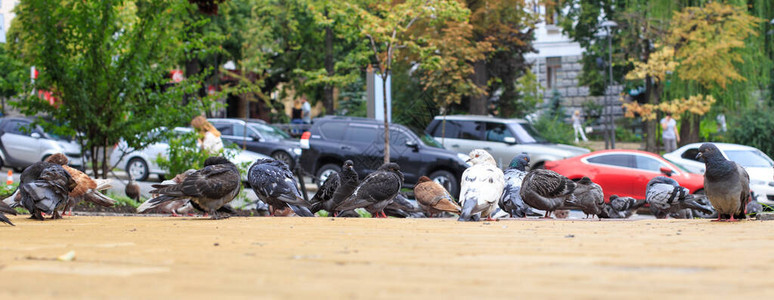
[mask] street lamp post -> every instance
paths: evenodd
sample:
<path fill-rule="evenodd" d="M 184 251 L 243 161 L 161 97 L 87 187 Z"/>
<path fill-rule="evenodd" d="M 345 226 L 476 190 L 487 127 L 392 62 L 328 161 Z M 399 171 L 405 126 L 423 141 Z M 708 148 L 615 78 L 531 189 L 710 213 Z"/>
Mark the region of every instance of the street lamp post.
<path fill-rule="evenodd" d="M 608 111 L 609 124 L 608 128 L 609 132 L 608 132 L 610 140 L 610 148 L 615 150 L 615 127 L 613 115 L 613 91 L 613 83 L 612 60 L 612 29 L 617 27 L 617 23 L 611 20 L 605 20 L 600 26 L 604 28 L 606 32 L 608 43 L 608 52 L 609 82 L 608 87 L 610 96 L 610 100 L 606 100 L 606 104 Z M 606 93 L 606 99 L 608 95 Z"/>

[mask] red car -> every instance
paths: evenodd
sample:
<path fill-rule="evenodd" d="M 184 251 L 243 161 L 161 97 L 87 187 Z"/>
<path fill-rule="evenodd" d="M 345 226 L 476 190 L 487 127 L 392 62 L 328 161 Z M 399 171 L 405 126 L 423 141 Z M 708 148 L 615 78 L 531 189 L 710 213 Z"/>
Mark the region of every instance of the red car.
<path fill-rule="evenodd" d="M 544 166 L 548 169 L 574 180 L 587 176 L 602 187 L 604 193 L 605 201 L 609 201 L 610 195 L 626 196 L 638 199 L 645 199 L 646 184 L 653 178 L 657 176 L 668 176 L 674 179 L 682 186 L 689 189 L 691 193 L 703 192 L 704 179 L 703 175 L 691 173 L 679 168 L 661 157 L 649 152 L 634 150 L 602 150 L 562 160 L 546 162 Z"/>

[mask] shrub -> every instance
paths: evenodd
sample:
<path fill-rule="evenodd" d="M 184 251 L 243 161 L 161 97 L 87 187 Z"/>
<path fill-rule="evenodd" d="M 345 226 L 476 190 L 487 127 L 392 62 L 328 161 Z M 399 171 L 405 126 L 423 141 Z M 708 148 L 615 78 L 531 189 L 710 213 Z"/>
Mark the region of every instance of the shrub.
<path fill-rule="evenodd" d="M 574 141 L 574 134 L 572 125 L 565 123 L 560 117 L 560 115 L 551 116 L 550 114 L 543 114 L 532 124 L 542 137 L 552 143 L 567 144 L 572 144 Z"/>
<path fill-rule="evenodd" d="M 743 110 L 740 114 L 731 117 L 728 123 L 728 137 L 731 142 L 756 147 L 771 157 L 774 153 L 774 140 L 772 136 L 774 132 L 774 114 L 769 107 L 755 107 L 757 108 Z"/>

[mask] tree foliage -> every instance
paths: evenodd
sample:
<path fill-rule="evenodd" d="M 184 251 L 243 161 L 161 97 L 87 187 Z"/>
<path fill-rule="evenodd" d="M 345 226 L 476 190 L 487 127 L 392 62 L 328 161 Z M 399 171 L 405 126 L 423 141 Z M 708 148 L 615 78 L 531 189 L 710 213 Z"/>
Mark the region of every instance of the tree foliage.
<path fill-rule="evenodd" d="M 134 2 L 117 0 L 93 1 L 73 1 L 31 0 L 20 3 L 17 17 L 24 33 L 22 43 L 32 44 L 36 47 L 21 47 L 26 62 L 37 67 L 41 72 L 34 88 L 51 92 L 59 99 L 55 106 L 35 96 L 24 98 L 17 104 L 24 114 L 45 114 L 58 121 L 43 124 L 50 128 L 57 129 L 69 128 L 80 133 L 77 138 L 84 151 L 91 150 L 94 173 L 105 175 L 109 168 L 106 163 L 107 148 L 123 138 L 133 147 L 140 148 L 151 141 L 145 133 L 156 127 L 186 123 L 201 107 L 196 105 L 180 106 L 182 95 L 200 88 L 198 78 L 190 78 L 176 85 L 170 85 L 167 75 L 190 44 L 180 32 L 177 20 L 186 12 L 189 3 L 178 1 L 138 1 Z"/>

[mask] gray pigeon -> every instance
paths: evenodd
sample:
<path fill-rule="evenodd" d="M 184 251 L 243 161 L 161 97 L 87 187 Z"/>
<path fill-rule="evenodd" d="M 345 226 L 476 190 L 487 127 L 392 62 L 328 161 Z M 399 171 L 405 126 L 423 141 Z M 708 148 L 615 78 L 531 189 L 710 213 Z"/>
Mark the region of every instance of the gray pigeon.
<path fill-rule="evenodd" d="M 650 180 L 646 187 L 646 200 L 650 206 L 650 210 L 656 218 L 662 219 L 666 218 L 670 213 L 674 213 L 686 208 L 695 209 L 707 213 L 712 213 L 711 208 L 703 206 L 696 201 L 694 195 L 690 194 L 688 189 L 680 186 L 674 179 L 662 176 L 657 176 Z"/>
<path fill-rule="evenodd" d="M 351 195 L 360 183 L 359 177 L 354 168 L 353 162 L 350 160 L 346 160 L 342 166 L 341 172 L 337 173 L 338 183 L 332 193 L 328 196 L 328 192 L 325 193 L 326 197 L 321 197 L 321 201 L 313 202 L 310 208 L 312 212 L 316 212 L 322 209 L 329 212 L 329 216 L 336 216 L 337 212 L 333 209 Z M 330 178 L 329 178 L 323 186 L 325 186 Z"/>
<path fill-rule="evenodd" d="M 746 217 L 744 213 L 745 206 L 750 196 L 750 181 L 749 176 L 745 169 L 735 162 L 727 160 L 716 146 L 711 143 L 704 143 L 699 148 L 699 152 L 696 157 L 697 159 L 701 158 L 705 162 L 704 185 L 707 197 L 712 205 L 718 213 L 718 217 L 716 221 L 726 220 L 731 221 L 736 221 L 736 218 L 743 219 Z"/>
<path fill-rule="evenodd" d="M 644 200 L 637 200 L 631 197 L 620 197 L 616 195 L 611 195 L 609 199 L 609 203 L 606 203 L 600 215 L 598 215 L 602 218 L 611 218 L 615 219 L 624 218 L 628 218 L 633 215 L 636 210 L 648 203 Z"/>
<path fill-rule="evenodd" d="M 751 192 L 751 201 L 747 203 L 745 210 L 745 214 L 751 217 L 755 217 L 764 210 L 762 204 L 757 201 L 757 197 Z"/>
<path fill-rule="evenodd" d="M 52 214 L 52 219 L 58 219 L 62 217 L 57 210 L 61 208 L 69 202 L 69 195 L 76 187 L 77 183 L 61 165 L 47 162 L 37 162 L 30 167 L 34 172 L 26 174 L 23 173 L 24 180 L 19 184 L 20 204 L 32 214 L 31 219 L 43 220 L 42 213 Z"/>
<path fill-rule="evenodd" d="M 598 184 L 592 182 L 590 178 L 584 176 L 580 180 L 576 182 L 576 187 L 573 193 L 575 197 L 567 202 L 578 207 L 586 214 L 586 218 L 600 215 L 605 205 L 603 190 Z"/>
<path fill-rule="evenodd" d="M 0 222 L 3 222 L 8 224 L 12 226 L 16 226 L 3 214 L 6 213 L 16 215 L 16 211 L 8 205 L 3 202 L 0 201 Z"/>
<path fill-rule="evenodd" d="M 285 163 L 274 159 L 266 158 L 268 159 L 259 159 L 248 169 L 248 182 L 260 200 L 271 206 L 271 215 L 274 216 L 277 210 L 289 207 L 299 216 L 304 217 L 312 217 L 314 216 L 308 208 L 311 205 L 303 198 L 298 186 L 297 182 L 289 168 Z"/>
<path fill-rule="evenodd" d="M 526 216 L 530 209 L 521 198 L 520 193 L 522 182 L 527 173 L 525 168 L 529 165 L 530 159 L 528 154 L 522 153 L 512 159 L 508 167 L 504 172 L 505 186 L 501 197 L 497 205 L 505 212 L 509 214 L 512 219 L 515 216 L 522 218 Z"/>
<path fill-rule="evenodd" d="M 310 210 L 313 214 L 322 209 L 323 203 L 331 200 L 333 195 L 338 188 L 341 184 L 341 180 L 339 172 L 332 172 L 320 186 L 317 191 L 310 200 Z M 346 167 L 342 166 L 342 170 Z"/>
<path fill-rule="evenodd" d="M 400 171 L 399 165 L 395 163 L 385 163 L 374 172 L 368 175 L 358 186 L 350 196 L 333 209 L 340 211 L 350 210 L 358 208 L 365 208 L 372 216 L 379 217 L 385 217 L 384 208 L 391 203 L 398 194 L 402 186 L 404 179 L 403 175 Z"/>
<path fill-rule="evenodd" d="M 191 205 L 210 214 L 213 219 L 219 219 L 229 217 L 220 214 L 218 211 L 237 196 L 241 187 L 241 178 L 237 166 L 230 162 L 227 158 L 219 156 L 213 156 L 206 159 L 204 163 L 204 167 L 186 176 L 181 183 L 165 185 L 152 185 L 155 189 L 150 191 L 151 194 L 158 194 L 159 196 L 149 200 L 143 204 L 147 209 L 151 209 L 170 201 L 174 201 L 184 199 L 189 199 Z"/>
<path fill-rule="evenodd" d="M 572 201 L 574 197 L 573 193 L 576 187 L 575 183 L 566 177 L 559 174 L 554 171 L 543 169 L 531 170 L 524 178 L 520 194 L 525 203 L 537 209 L 544 210 L 545 212 L 544 218 L 549 218 L 554 210 L 561 209 L 565 204 L 565 202 Z"/>
<path fill-rule="evenodd" d="M 384 211 L 386 215 L 395 217 L 404 218 L 424 218 L 425 216 L 421 207 L 414 201 L 407 199 L 403 194 L 399 193 L 393 200 L 392 202 L 385 207 Z"/>

